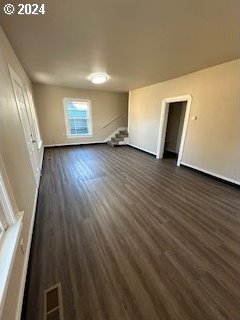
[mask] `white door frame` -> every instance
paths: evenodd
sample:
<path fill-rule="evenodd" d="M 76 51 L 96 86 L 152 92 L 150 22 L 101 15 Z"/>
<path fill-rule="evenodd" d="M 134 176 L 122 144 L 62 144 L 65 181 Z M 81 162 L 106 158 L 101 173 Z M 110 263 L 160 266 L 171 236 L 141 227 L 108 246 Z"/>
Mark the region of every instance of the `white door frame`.
<path fill-rule="evenodd" d="M 179 167 L 182 159 L 182 158 L 184 146 L 187 130 L 187 128 L 190 112 L 192 101 L 192 97 L 189 95 L 184 95 L 182 96 L 181 96 L 166 98 L 162 101 L 161 111 L 159 123 L 159 130 L 157 144 L 157 149 L 156 158 L 158 159 L 162 159 L 163 157 L 165 141 L 167 125 L 168 118 L 169 106 L 170 103 L 179 102 L 187 102 L 185 114 L 183 127 L 180 145 L 177 162 L 177 164 Z"/>
<path fill-rule="evenodd" d="M 42 141 L 39 128 L 39 125 L 36 113 L 35 106 L 33 98 L 31 91 L 27 85 L 25 85 L 25 89 L 27 97 L 28 103 L 28 109 L 27 109 L 29 116 L 30 123 L 32 134 L 34 146 L 38 160 L 39 164 L 39 169 L 41 172 L 41 164 L 40 166 L 41 160 L 41 154 L 40 150 L 42 147 Z"/>

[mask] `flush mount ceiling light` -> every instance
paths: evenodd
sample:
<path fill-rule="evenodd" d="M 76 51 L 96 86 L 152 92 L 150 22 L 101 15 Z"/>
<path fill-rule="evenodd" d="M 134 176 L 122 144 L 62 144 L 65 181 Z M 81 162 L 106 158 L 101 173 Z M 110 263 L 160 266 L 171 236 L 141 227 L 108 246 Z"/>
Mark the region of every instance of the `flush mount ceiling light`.
<path fill-rule="evenodd" d="M 105 82 L 109 79 L 109 76 L 105 73 L 97 73 L 90 75 L 90 79 L 92 83 L 97 84 L 101 84 Z"/>

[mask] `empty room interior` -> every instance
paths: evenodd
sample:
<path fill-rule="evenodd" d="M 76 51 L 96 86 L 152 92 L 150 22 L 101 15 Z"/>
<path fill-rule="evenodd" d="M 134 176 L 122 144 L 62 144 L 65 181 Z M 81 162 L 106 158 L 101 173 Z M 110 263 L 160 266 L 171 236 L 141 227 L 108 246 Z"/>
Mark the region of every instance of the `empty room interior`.
<path fill-rule="evenodd" d="M 238 0 L 167 0 L 100 1 L 58 0 L 31 1 L 1 0 L 0 5 L 0 320 L 240 320 L 240 58 L 240 13 Z"/>

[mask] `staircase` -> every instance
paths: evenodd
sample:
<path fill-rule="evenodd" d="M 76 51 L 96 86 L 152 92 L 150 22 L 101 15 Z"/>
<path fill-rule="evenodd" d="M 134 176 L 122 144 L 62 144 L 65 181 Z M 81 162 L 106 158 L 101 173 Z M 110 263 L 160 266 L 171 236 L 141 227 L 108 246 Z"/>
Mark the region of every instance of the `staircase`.
<path fill-rule="evenodd" d="M 112 137 L 110 141 L 107 142 L 108 145 L 112 147 L 123 145 L 129 144 L 128 143 L 128 134 L 127 130 L 120 130 L 118 134 L 117 132 L 114 137 Z"/>

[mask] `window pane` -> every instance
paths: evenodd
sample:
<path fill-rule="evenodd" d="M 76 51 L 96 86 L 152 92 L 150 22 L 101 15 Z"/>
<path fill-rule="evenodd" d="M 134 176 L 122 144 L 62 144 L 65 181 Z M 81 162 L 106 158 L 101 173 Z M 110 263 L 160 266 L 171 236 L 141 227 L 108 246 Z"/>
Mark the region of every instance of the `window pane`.
<path fill-rule="evenodd" d="M 0 200 L 0 232 L 1 232 L 5 229 L 7 228 L 6 217 L 5 219 L 3 208 L 1 202 L 1 198 Z"/>
<path fill-rule="evenodd" d="M 89 133 L 88 126 L 88 120 L 86 119 L 70 119 L 69 122 L 69 126 L 71 134 L 87 134 Z"/>
<path fill-rule="evenodd" d="M 0 235 L 1 237 L 1 233 L 4 231 L 4 227 L 2 223 L 1 222 L 0 220 Z"/>
<path fill-rule="evenodd" d="M 69 133 L 73 135 L 83 135 L 88 134 L 90 133 L 89 126 L 89 117 L 90 115 L 89 110 L 89 106 L 88 102 L 74 101 L 68 101 L 67 104 L 67 113 L 69 129 Z"/>

